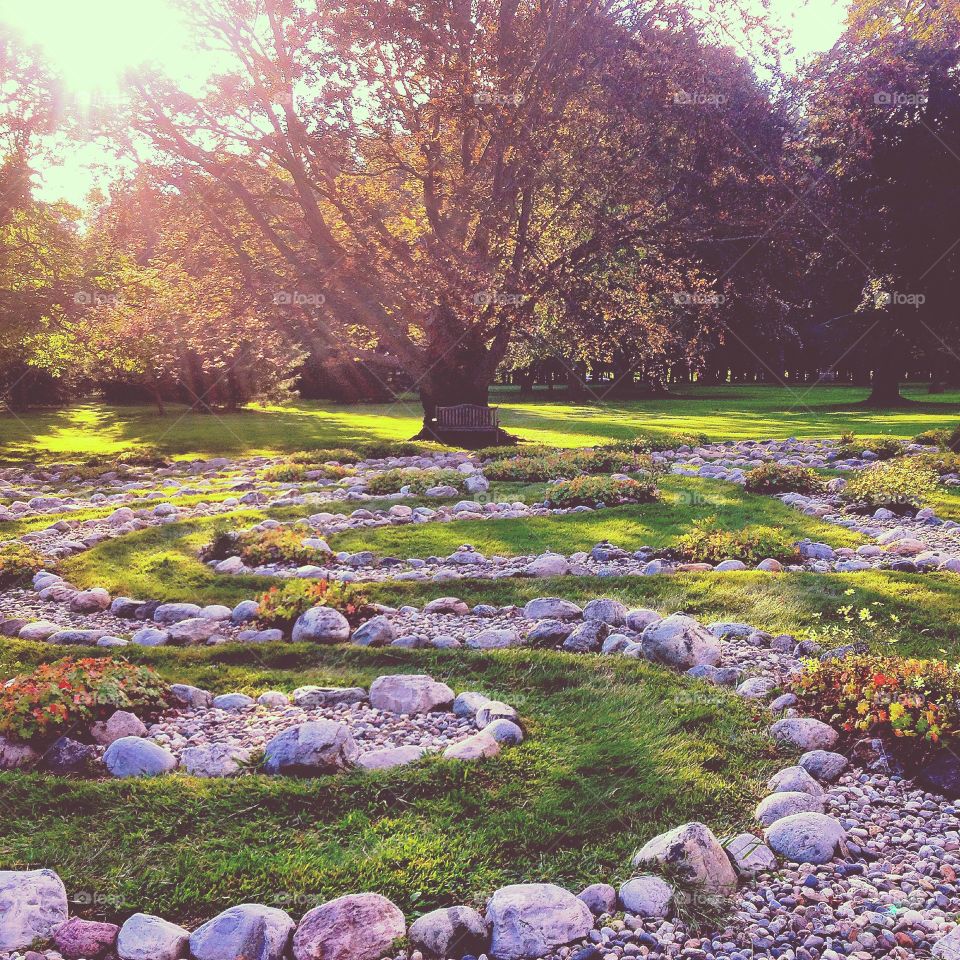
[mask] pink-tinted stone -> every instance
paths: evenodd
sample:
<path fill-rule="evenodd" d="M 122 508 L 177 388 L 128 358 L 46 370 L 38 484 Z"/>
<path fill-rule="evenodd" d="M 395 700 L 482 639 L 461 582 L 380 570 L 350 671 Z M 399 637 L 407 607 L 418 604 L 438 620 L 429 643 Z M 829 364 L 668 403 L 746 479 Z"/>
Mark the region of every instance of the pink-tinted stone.
<path fill-rule="evenodd" d="M 119 930 L 117 924 L 85 920 L 75 916 L 61 926 L 54 935 L 54 941 L 61 954 L 68 960 L 93 960 L 112 949 L 116 941 Z"/>

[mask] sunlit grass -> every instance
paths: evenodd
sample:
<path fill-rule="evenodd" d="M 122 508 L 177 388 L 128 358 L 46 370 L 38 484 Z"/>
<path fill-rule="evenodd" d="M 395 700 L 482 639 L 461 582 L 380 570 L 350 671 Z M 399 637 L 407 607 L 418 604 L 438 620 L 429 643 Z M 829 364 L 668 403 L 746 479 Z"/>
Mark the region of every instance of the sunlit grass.
<path fill-rule="evenodd" d="M 843 386 L 783 387 L 736 386 L 682 387 L 669 396 L 647 400 L 611 402 L 603 399 L 577 403 L 540 391 L 533 401 L 521 401 L 516 391 L 498 388 L 491 393 L 491 402 L 499 407 L 505 427 L 525 439 L 562 446 L 581 446 L 630 437 L 637 433 L 704 432 L 716 439 L 787 437 L 834 437 L 849 429 L 865 437 L 887 435 L 909 438 L 924 430 L 954 425 L 960 418 L 960 391 L 930 397 L 921 386 L 904 391 L 916 404 L 902 409 L 876 410 L 858 406 L 867 395 L 866 389 Z M 420 429 L 420 409 L 413 397 L 397 403 L 343 405 L 307 400 L 283 407 L 252 408 L 231 414 L 200 415 L 175 407 L 163 418 L 150 407 L 85 404 L 63 410 L 0 417 L 0 457 L 29 461 L 104 456 L 139 448 L 155 448 L 164 454 L 183 457 L 266 454 L 320 446 L 346 446 L 372 439 L 408 439 Z"/>

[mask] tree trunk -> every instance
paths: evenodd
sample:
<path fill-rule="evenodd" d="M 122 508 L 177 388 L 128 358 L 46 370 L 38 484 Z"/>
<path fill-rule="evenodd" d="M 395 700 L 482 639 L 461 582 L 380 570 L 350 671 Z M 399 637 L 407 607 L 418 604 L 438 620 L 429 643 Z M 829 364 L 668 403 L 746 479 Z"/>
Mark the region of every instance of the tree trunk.
<path fill-rule="evenodd" d="M 902 406 L 907 402 L 900 392 L 900 383 L 905 355 L 904 347 L 897 335 L 895 322 L 891 319 L 877 331 L 875 340 L 877 347 L 874 355 L 870 394 L 865 405 L 877 407 Z"/>
<path fill-rule="evenodd" d="M 517 372 L 516 376 L 520 387 L 520 396 L 527 398 L 534 396 L 535 371 L 535 367 L 531 364 L 530 366 Z"/>

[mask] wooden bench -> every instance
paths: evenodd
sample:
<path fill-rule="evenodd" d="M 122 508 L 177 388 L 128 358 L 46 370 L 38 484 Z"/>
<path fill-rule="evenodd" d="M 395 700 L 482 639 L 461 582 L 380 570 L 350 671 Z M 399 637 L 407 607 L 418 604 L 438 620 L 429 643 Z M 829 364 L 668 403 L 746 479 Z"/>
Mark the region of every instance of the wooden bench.
<path fill-rule="evenodd" d="M 437 431 L 441 433 L 479 432 L 496 434 L 499 430 L 500 425 L 497 408 L 472 404 L 462 404 L 458 405 L 437 408 Z"/>

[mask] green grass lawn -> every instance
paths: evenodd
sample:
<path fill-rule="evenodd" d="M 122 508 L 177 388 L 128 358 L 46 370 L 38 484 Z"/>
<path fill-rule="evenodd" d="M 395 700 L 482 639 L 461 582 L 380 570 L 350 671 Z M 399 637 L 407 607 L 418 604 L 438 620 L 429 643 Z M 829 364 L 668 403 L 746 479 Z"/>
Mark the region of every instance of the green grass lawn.
<path fill-rule="evenodd" d="M 450 657 L 439 652 L 272 647 L 135 651 L 130 656 L 157 666 L 168 679 L 200 683 L 217 691 L 291 689 L 304 683 L 364 685 L 383 672 L 427 672 L 460 690 L 476 689 L 500 696 L 517 706 L 529 727 L 525 743 L 477 766 L 432 760 L 411 768 L 377 774 L 355 774 L 301 781 L 253 775 L 234 781 L 205 781 L 179 775 L 132 781 L 81 781 L 36 774 L 1 774 L 0 862 L 9 869 L 45 866 L 57 870 L 70 892 L 95 892 L 94 903 L 75 907 L 77 913 L 116 919 L 139 909 L 191 925 L 239 902 L 273 903 L 298 916 L 314 905 L 347 892 L 374 890 L 392 898 L 410 917 L 440 905 L 482 902 L 494 888 L 507 882 L 549 880 L 576 890 L 590 882 L 625 880 L 631 853 L 651 836 L 691 819 L 705 819 L 722 837 L 747 824 L 765 779 L 779 765 L 759 708 L 720 690 L 705 688 L 663 669 L 628 659 L 573 658 L 556 652 L 506 651 L 490 656 L 463 650 Z M 8 643 L 0 651 L 0 677 L 59 654 L 40 645 Z"/>
<path fill-rule="evenodd" d="M 521 401 L 516 390 L 494 389 L 490 401 L 499 406 L 505 427 L 527 440 L 563 446 L 584 446 L 632 436 L 639 432 L 699 431 L 717 439 L 785 437 L 835 437 L 847 429 L 864 436 L 888 435 L 909 438 L 924 430 L 955 425 L 960 417 L 960 391 L 930 397 L 921 386 L 904 390 L 917 403 L 904 409 L 874 410 L 859 406 L 868 391 L 848 386 L 734 386 L 684 387 L 668 397 L 634 401 L 598 401 L 575 403 L 540 392 L 532 401 Z M 348 445 L 372 439 L 406 439 L 418 432 L 421 414 L 418 403 L 412 398 L 397 403 L 345 405 L 303 401 L 286 407 L 254 408 L 231 414 L 202 415 L 175 408 L 162 418 L 150 407 L 121 407 L 90 403 L 59 410 L 0 417 L 0 458 L 23 461 L 61 460 L 92 456 L 110 456 L 138 447 L 154 447 L 164 454 L 182 456 L 276 453 L 317 446 Z"/>
<path fill-rule="evenodd" d="M 667 476 L 660 479 L 665 496 L 664 502 L 606 509 L 598 512 L 522 521 L 463 521 L 383 528 L 340 535 L 330 544 L 338 549 L 373 549 L 385 555 L 392 553 L 403 557 L 450 553 L 466 541 L 487 554 L 516 554 L 553 549 L 569 554 L 608 539 L 625 548 L 669 546 L 698 519 L 714 516 L 734 531 L 748 524 L 781 527 L 790 538 L 825 539 L 836 546 L 859 544 L 859 537 L 844 529 L 807 516 L 769 497 L 749 494 L 736 485 L 696 478 Z M 105 542 L 60 564 L 63 574 L 82 586 L 101 585 L 115 594 L 198 602 L 235 602 L 267 589 L 273 578 L 218 575 L 197 559 L 198 550 L 211 540 L 216 529 L 248 527 L 268 515 L 260 510 L 241 510 L 218 516 L 159 526 Z M 542 498 L 544 485 L 511 486 L 507 489 L 492 488 L 494 496 Z M 300 506 L 268 511 L 277 519 L 292 519 L 314 511 Z M 331 511 L 352 511 L 354 503 L 329 506 Z M 375 507 L 393 501 L 372 501 Z"/>

